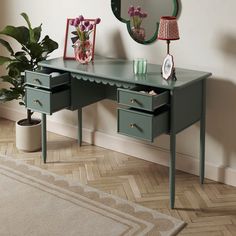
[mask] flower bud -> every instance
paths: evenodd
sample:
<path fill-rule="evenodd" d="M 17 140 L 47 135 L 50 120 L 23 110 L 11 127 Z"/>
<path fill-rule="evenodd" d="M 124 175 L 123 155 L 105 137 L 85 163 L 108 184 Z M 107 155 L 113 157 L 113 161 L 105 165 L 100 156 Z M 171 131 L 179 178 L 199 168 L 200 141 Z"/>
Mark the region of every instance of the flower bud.
<path fill-rule="evenodd" d="M 93 23 L 98 24 L 102 21 L 100 20 L 102 19 L 98 18 L 94 20 L 96 21 Z"/>
<path fill-rule="evenodd" d="M 90 24 L 90 23 L 87 19 L 84 23 L 84 24 L 87 28 Z"/>
<path fill-rule="evenodd" d="M 136 10 L 134 12 L 135 17 L 136 16 L 140 16 L 140 11 Z"/>
<path fill-rule="evenodd" d="M 86 28 L 82 23 L 80 26 L 80 30 L 83 32 L 84 32 Z"/>
<path fill-rule="evenodd" d="M 130 17 L 132 17 L 134 16 L 134 12 L 130 12 L 129 16 L 130 14 Z"/>
<path fill-rule="evenodd" d="M 131 5 L 128 10 L 128 12 L 130 12 L 134 11 L 134 7 L 135 6 Z"/>
<path fill-rule="evenodd" d="M 70 25 L 74 25 L 74 19 L 71 19 L 70 21 Z"/>
<path fill-rule="evenodd" d="M 147 13 L 145 12 L 144 11 L 141 15 L 142 18 L 146 18 L 147 17 Z"/>
<path fill-rule="evenodd" d="M 89 31 L 93 29 L 93 25 L 91 23 L 87 28 Z"/>
<path fill-rule="evenodd" d="M 77 18 L 81 21 L 84 21 L 84 17 L 81 15 Z"/>
<path fill-rule="evenodd" d="M 73 24 L 75 27 L 79 27 L 77 26 L 81 23 L 80 22 L 79 18 L 75 18 L 74 20 L 74 24 Z"/>

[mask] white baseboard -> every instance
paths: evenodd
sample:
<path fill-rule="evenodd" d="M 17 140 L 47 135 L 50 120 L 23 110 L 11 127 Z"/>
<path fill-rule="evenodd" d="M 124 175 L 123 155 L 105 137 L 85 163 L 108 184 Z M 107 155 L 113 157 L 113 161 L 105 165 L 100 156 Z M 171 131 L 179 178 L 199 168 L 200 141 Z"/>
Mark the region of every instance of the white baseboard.
<path fill-rule="evenodd" d="M 87 129 L 83 129 L 83 141 L 92 144 L 108 149 L 123 153 L 132 156 L 166 166 L 168 166 L 169 162 L 169 150 L 163 149 L 155 146 L 140 142 L 127 138 L 117 135 L 118 136 L 111 135 L 98 131 L 94 131 Z M 221 166 L 217 166 L 211 163 L 206 162 L 205 168 L 206 170 L 206 178 L 224 183 L 229 185 L 236 186 L 236 170 L 228 167 Z M 199 159 L 184 154 L 178 153 L 176 155 L 176 168 L 179 170 L 196 175 L 198 175 L 199 171 Z M 48 131 L 56 133 L 65 136 L 73 138 L 77 138 L 77 127 L 69 124 L 56 122 L 48 119 L 47 126 Z M 21 119 L 25 117 L 24 113 L 15 109 L 3 107 L 0 107 L 0 116 L 7 119 L 15 121 Z"/>

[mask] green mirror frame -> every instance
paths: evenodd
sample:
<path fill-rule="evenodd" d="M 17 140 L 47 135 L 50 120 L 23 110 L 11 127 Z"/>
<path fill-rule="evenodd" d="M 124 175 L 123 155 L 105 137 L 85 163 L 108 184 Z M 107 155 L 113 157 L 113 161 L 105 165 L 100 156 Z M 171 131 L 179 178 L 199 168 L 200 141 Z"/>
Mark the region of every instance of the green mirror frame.
<path fill-rule="evenodd" d="M 147 45 L 148 44 L 155 42 L 157 39 L 158 30 L 159 26 L 159 22 L 156 22 L 156 30 L 152 37 L 150 39 L 143 41 L 139 41 L 136 39 L 132 37 L 131 24 L 130 20 L 128 20 L 121 18 L 121 11 L 120 13 L 121 5 L 121 0 L 111 0 L 111 6 L 113 13 L 118 20 L 126 24 L 127 28 L 128 31 L 132 39 L 136 41 L 138 43 Z M 173 5 L 174 7 L 173 11 L 171 15 L 177 17 L 179 12 L 179 6 L 180 8 L 179 0 L 171 0 L 173 1 Z"/>

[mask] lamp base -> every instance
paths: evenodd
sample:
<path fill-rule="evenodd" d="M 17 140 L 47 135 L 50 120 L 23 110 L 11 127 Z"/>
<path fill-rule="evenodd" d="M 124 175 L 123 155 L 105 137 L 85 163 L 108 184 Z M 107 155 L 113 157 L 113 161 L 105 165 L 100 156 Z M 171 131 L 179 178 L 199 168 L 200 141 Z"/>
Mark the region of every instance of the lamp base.
<path fill-rule="evenodd" d="M 173 68 L 173 71 L 170 79 L 171 79 L 175 81 L 177 81 L 177 78 L 175 72 L 175 68 Z"/>
<path fill-rule="evenodd" d="M 175 81 L 177 80 L 175 73 L 174 63 L 173 56 L 169 54 L 168 53 L 164 60 L 162 67 L 162 77 L 167 80 L 171 79 Z"/>

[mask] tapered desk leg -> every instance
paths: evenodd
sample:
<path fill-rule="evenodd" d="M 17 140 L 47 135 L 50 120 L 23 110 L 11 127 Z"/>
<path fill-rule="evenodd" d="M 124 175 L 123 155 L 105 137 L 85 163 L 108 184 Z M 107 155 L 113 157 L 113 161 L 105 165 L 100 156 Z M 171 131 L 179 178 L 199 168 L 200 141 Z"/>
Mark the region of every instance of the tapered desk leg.
<path fill-rule="evenodd" d="M 45 163 L 46 163 L 47 155 L 47 135 L 46 120 L 46 114 L 43 114 L 42 112 L 42 127 L 41 132 L 42 132 L 41 136 L 42 142 L 42 159 L 44 162 Z"/>
<path fill-rule="evenodd" d="M 170 137 L 170 152 L 169 175 L 169 179 L 170 197 L 170 208 L 173 209 L 175 204 L 175 171 L 176 153 L 176 136 L 175 134 L 171 134 Z"/>
<path fill-rule="evenodd" d="M 78 143 L 81 147 L 82 143 L 82 108 L 78 108 Z"/>
<path fill-rule="evenodd" d="M 171 94 L 171 99 L 170 104 L 171 102 L 170 115 L 170 152 L 169 171 L 169 178 L 170 204 L 170 208 L 173 209 L 175 204 L 175 172 L 176 154 L 176 142 L 175 123 L 175 111 L 174 102 L 175 96 L 174 91 L 171 91 L 170 96 Z"/>
<path fill-rule="evenodd" d="M 200 168 L 199 166 L 200 172 L 200 183 L 202 184 L 204 183 L 205 171 L 205 123 L 206 105 L 206 80 L 203 80 L 202 97 L 202 109 L 200 123 Z"/>

